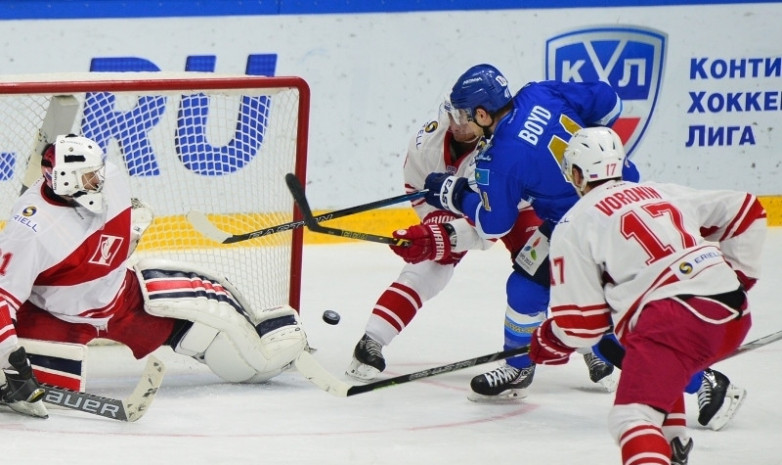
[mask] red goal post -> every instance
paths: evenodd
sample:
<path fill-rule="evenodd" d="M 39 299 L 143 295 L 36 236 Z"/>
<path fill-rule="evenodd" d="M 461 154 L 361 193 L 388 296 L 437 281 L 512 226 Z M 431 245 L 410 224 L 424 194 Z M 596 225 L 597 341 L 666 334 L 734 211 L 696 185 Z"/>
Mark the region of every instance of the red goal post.
<path fill-rule="evenodd" d="M 230 245 L 217 244 L 197 233 L 184 217 L 191 209 L 206 213 L 212 222 L 229 233 L 239 234 L 294 221 L 294 204 L 283 177 L 291 171 L 304 181 L 306 173 L 310 88 L 300 77 L 227 76 L 208 73 L 124 73 L 90 73 L 0 77 L 0 229 L 8 220 L 11 206 L 26 187 L 39 177 L 40 149 L 59 134 L 76 133 L 97 141 L 107 153 L 107 160 L 126 169 L 134 196 L 150 206 L 156 217 L 140 242 L 136 254 L 186 262 L 227 277 L 257 311 L 286 303 L 299 310 L 300 299 L 303 230 L 285 231 Z"/>

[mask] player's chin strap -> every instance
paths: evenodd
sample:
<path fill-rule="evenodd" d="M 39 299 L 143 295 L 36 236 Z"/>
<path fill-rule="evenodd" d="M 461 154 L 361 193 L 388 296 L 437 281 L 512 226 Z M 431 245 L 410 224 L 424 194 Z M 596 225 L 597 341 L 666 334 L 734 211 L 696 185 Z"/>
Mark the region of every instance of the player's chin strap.
<path fill-rule="evenodd" d="M 258 382 L 267 380 L 277 375 L 291 363 L 307 345 L 306 335 L 300 325 L 296 311 L 287 305 L 266 309 L 255 317 L 249 315 L 249 306 L 230 282 L 211 273 L 191 266 L 159 259 L 142 259 L 134 267 L 140 282 L 146 311 L 153 315 L 191 321 L 190 325 L 171 344 L 176 352 L 190 356 L 206 364 L 216 374 L 229 382 Z"/>

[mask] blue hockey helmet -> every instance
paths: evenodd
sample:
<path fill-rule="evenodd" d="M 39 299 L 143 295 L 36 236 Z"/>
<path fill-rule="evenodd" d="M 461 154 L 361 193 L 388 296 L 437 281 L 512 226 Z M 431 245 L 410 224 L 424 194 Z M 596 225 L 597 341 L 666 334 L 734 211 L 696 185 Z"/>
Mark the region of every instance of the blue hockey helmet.
<path fill-rule="evenodd" d="M 494 113 L 509 103 L 512 97 L 507 80 L 499 70 L 490 64 L 481 64 L 472 67 L 459 77 L 452 89 L 450 96 L 450 100 L 455 110 L 462 110 L 466 117 L 472 120 L 476 108 L 481 107 L 490 113 Z"/>

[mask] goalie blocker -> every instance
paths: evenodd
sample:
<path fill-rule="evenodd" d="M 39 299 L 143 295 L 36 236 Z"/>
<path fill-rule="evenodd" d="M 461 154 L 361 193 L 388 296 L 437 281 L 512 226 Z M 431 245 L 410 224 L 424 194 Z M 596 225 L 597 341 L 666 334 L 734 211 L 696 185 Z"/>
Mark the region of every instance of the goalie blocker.
<path fill-rule="evenodd" d="M 288 305 L 263 310 L 254 314 L 237 290 L 225 279 L 218 278 L 212 273 L 168 260 L 146 258 L 133 265 L 140 282 L 146 310 L 151 315 L 186 320 L 172 335 L 168 344 L 178 353 L 189 356 L 207 365 L 216 375 L 229 382 L 262 382 L 276 376 L 289 366 L 305 348 L 307 344 L 306 334 L 300 324 L 297 312 Z"/>

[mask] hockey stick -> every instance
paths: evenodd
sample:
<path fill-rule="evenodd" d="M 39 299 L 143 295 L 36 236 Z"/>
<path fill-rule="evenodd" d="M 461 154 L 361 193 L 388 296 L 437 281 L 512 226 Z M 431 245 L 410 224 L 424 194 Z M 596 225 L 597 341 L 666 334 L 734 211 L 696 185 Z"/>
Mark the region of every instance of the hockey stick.
<path fill-rule="evenodd" d="M 149 356 L 145 369 L 140 380 L 130 395 L 123 399 L 116 399 L 83 392 L 76 391 L 47 384 L 41 384 L 45 391 L 43 401 L 49 404 L 121 421 L 134 422 L 140 419 L 144 415 L 154 399 L 165 373 L 165 366 L 162 361 L 153 356 Z"/>
<path fill-rule="evenodd" d="M 759 338 L 741 345 L 738 349 L 731 354 L 727 356 L 722 360 L 727 359 L 758 348 L 762 347 L 778 340 L 782 339 L 782 330 Z"/>
<path fill-rule="evenodd" d="M 292 195 L 302 214 L 306 227 L 313 232 L 358 240 L 381 243 L 390 245 L 403 246 L 410 245 L 408 240 L 359 232 L 348 231 L 341 229 L 322 226 L 313 215 L 301 183 L 294 174 L 288 173 L 285 177 L 286 183 Z M 422 196 L 424 191 L 418 191 Z"/>
<path fill-rule="evenodd" d="M 205 214 L 199 211 L 190 211 L 187 215 L 187 219 L 199 233 L 216 242 L 226 244 L 234 243 L 262 237 L 267 235 L 299 228 L 305 226 L 304 220 L 290 222 L 246 233 L 233 235 L 218 228 L 210 221 Z M 317 223 L 343 217 L 376 209 L 419 198 L 426 194 L 426 190 L 411 193 L 388 198 L 319 215 L 313 219 Z"/>
<path fill-rule="evenodd" d="M 383 388 L 439 375 L 490 362 L 528 353 L 529 346 L 520 347 L 477 357 L 408 374 L 359 385 L 352 385 L 338 379 L 317 362 L 313 355 L 305 351 L 300 354 L 295 362 L 296 369 L 307 379 L 321 389 L 336 396 L 345 397 L 372 391 Z"/>
<path fill-rule="evenodd" d="M 625 353 L 624 348 L 613 341 L 604 337 L 598 344 L 598 348 L 601 354 L 612 364 L 621 369 L 622 363 Z M 735 351 L 718 361 L 726 360 L 733 357 L 759 348 L 782 339 L 782 329 L 780 331 L 767 335 L 741 345 Z"/>

